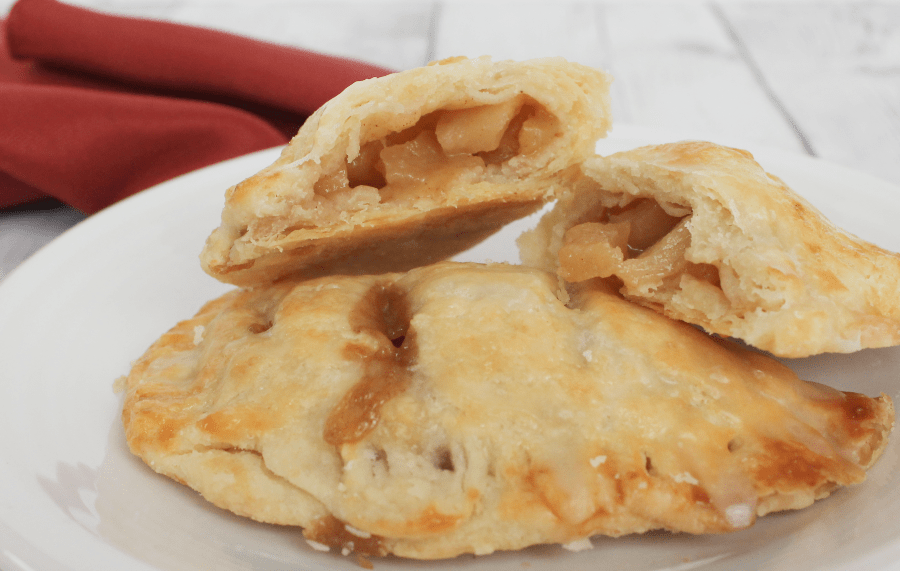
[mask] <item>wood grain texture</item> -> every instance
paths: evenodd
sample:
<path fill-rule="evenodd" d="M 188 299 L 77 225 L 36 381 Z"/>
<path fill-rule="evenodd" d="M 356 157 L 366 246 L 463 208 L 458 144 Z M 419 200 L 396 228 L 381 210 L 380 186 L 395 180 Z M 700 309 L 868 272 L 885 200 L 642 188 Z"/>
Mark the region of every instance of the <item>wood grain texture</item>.
<path fill-rule="evenodd" d="M 617 121 L 679 132 L 720 134 L 800 152 L 801 145 L 771 99 L 767 95 L 728 32 L 727 23 L 717 16 L 716 10 L 708 4 L 662 5 L 615 4 L 607 9 L 607 27 L 612 54 L 612 72 L 621 86 L 617 92 L 619 104 Z"/>
<path fill-rule="evenodd" d="M 763 12 L 745 4 L 726 4 L 722 9 L 732 23 L 740 39 L 759 66 L 774 96 L 783 104 L 807 138 L 814 154 L 828 160 L 868 172 L 895 183 L 900 183 L 900 37 L 900 5 L 884 3 L 768 4 Z"/>
<path fill-rule="evenodd" d="M 225 9 L 215 10 L 206 2 L 184 2 L 172 7 L 167 17 L 183 23 L 211 27 L 282 44 L 290 45 L 341 56 L 360 59 L 394 69 L 406 69 L 423 65 L 429 46 L 428 34 L 433 8 L 429 2 L 358 2 L 354 3 L 332 2 L 234 2 L 227 4 Z"/>

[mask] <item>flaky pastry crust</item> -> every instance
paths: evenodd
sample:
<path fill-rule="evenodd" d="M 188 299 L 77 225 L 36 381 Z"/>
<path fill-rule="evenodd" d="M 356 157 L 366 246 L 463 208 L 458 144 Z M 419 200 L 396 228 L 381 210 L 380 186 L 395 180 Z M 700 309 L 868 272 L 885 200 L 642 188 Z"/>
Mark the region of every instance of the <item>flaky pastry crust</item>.
<path fill-rule="evenodd" d="M 784 357 L 800 357 L 827 352 L 845 352 L 900 344 L 900 255 L 885 250 L 842 231 L 776 177 L 765 172 L 748 152 L 705 142 L 683 142 L 645 147 L 590 159 L 581 164 L 581 177 L 568 195 L 532 231 L 518 239 L 524 263 L 559 273 L 568 281 L 615 276 L 625 297 L 676 319 L 699 325 L 709 332 L 739 338 L 756 347 Z"/>
<path fill-rule="evenodd" d="M 619 535 L 661 528 L 692 533 L 725 532 L 751 525 L 759 514 L 806 506 L 840 486 L 859 483 L 884 448 L 894 417 L 890 399 L 842 392 L 802 381 L 774 359 L 710 336 L 606 292 L 596 279 L 562 295 L 556 276 L 526 267 L 444 263 L 400 274 L 330 277 L 234 291 L 206 305 L 194 318 L 178 324 L 147 351 L 128 376 L 123 418 L 129 447 L 157 471 L 195 488 L 214 504 L 260 521 L 299 526 L 314 546 L 427 559 L 521 548 L 538 543 L 572 543 L 596 534 Z"/>
<path fill-rule="evenodd" d="M 218 280 L 244 286 L 270 282 L 288 275 L 310 276 L 331 273 L 375 273 L 404 270 L 452 256 L 479 242 L 509 222 L 533 212 L 554 195 L 566 169 L 592 155 L 595 143 L 610 129 L 609 76 L 599 71 L 556 58 L 517 62 L 458 58 L 353 84 L 310 117 L 274 164 L 228 190 L 220 226 L 212 233 L 200 258 L 204 269 Z"/>

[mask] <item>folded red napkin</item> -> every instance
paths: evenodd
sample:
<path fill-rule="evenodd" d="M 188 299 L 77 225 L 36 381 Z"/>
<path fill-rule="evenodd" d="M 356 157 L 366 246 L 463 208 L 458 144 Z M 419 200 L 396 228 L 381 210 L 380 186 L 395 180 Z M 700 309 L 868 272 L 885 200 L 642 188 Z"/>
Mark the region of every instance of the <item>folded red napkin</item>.
<path fill-rule="evenodd" d="M 0 208 L 50 195 L 89 214 L 138 191 L 178 175 L 226 159 L 286 143 L 310 113 L 354 81 L 382 75 L 390 71 L 377 66 L 201 28 L 165 22 L 108 15 L 48 0 L 19 0 L 0 27 L 6 42 L 0 42 Z"/>

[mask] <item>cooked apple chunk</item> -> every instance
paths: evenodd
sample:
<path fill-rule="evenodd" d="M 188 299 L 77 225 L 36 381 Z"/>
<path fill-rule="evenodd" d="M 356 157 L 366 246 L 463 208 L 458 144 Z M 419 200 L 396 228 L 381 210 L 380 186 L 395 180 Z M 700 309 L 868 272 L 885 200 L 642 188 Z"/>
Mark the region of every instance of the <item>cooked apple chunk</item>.
<path fill-rule="evenodd" d="M 573 167 L 592 154 L 596 142 L 609 128 L 608 76 L 598 71 L 559 59 L 508 62 L 459 58 L 355 84 L 313 114 L 274 164 L 228 190 L 220 227 L 213 232 L 201 257 L 206 272 L 223 281 L 240 285 L 267 283 L 289 275 L 315 275 L 327 272 L 353 273 L 403 270 L 451 256 L 479 242 L 509 222 L 533 212 L 554 196 Z"/>
<path fill-rule="evenodd" d="M 779 356 L 799 357 L 826 352 L 842 352 L 900 344 L 900 255 L 882 249 L 843 232 L 777 178 L 765 172 L 749 153 L 704 142 L 684 142 L 640 148 L 585 161 L 569 195 L 544 217 L 537 228 L 519 239 L 522 258 L 527 264 L 554 270 L 566 281 L 575 282 L 601 277 L 628 299 L 718 334 L 736 337 Z"/>

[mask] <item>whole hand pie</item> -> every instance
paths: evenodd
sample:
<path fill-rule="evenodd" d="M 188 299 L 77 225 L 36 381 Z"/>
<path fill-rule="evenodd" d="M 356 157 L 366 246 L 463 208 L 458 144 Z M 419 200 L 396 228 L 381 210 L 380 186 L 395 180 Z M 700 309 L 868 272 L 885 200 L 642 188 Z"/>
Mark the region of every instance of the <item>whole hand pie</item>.
<path fill-rule="evenodd" d="M 311 116 L 274 164 L 228 190 L 220 227 L 211 234 L 201 257 L 204 270 L 221 281 L 241 285 L 267 283 L 291 274 L 309 276 L 328 273 L 376 273 L 403 270 L 440 260 L 467 249 L 511 221 L 535 211 L 554 195 L 568 169 L 593 154 L 596 141 L 609 130 L 609 77 L 600 71 L 556 58 L 518 62 L 459 58 L 354 84 Z"/>
<path fill-rule="evenodd" d="M 581 178 L 536 229 L 519 238 L 520 254 L 525 263 L 556 272 L 569 283 L 600 277 L 615 281 L 627 299 L 657 310 L 673 318 L 696 324 L 713 333 L 735 337 L 782 357 L 799 357 L 826 352 L 843 352 L 900 344 L 900 256 L 841 231 L 776 177 L 766 173 L 748 152 L 702 142 L 682 142 L 640 148 L 584 161 Z"/>
<path fill-rule="evenodd" d="M 326 277 L 234 291 L 206 305 L 194 318 L 178 324 L 150 348 L 129 374 L 123 416 L 129 447 L 156 470 L 196 489 L 214 504 L 261 521 L 300 526 L 313 547 L 429 559 L 554 543 L 578 546 L 594 534 L 620 535 L 660 528 L 692 533 L 725 532 L 746 527 L 767 512 L 804 507 L 838 487 L 859 483 L 883 449 L 894 414 L 889 397 L 871 398 L 804 382 L 773 359 L 706 334 L 606 292 L 601 281 L 591 279 L 558 298 L 555 275 L 524 267 L 445 263 L 398 274 Z"/>

